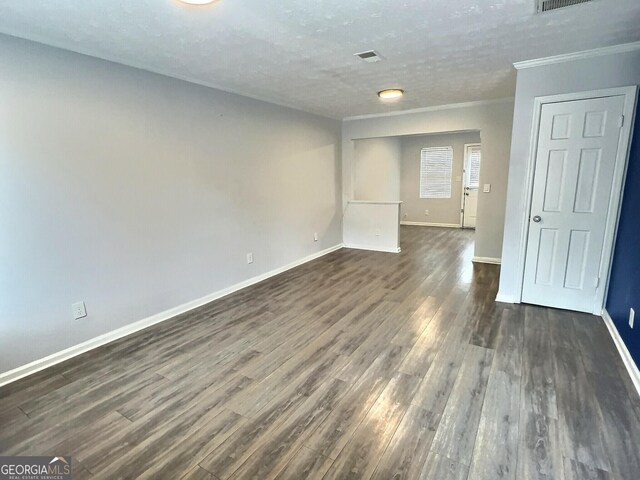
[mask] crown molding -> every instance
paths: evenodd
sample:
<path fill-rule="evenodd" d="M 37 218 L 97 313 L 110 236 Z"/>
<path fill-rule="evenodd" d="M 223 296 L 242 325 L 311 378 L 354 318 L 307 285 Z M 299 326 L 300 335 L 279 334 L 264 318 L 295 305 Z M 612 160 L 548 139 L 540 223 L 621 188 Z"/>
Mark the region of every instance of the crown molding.
<path fill-rule="evenodd" d="M 579 60 L 608 55 L 640 50 L 640 41 L 630 43 L 622 44 L 565 54 L 541 58 L 517 62 L 512 65 L 518 70 L 553 64 Z"/>
<path fill-rule="evenodd" d="M 474 107 L 481 106 L 514 102 L 514 97 L 506 97 L 504 98 L 466 102 L 462 103 L 448 104 L 425 107 L 374 114 L 369 114 L 347 117 L 343 118 L 343 122 L 366 119 L 375 118 L 398 116 L 410 114 L 430 112 L 453 109 Z"/>

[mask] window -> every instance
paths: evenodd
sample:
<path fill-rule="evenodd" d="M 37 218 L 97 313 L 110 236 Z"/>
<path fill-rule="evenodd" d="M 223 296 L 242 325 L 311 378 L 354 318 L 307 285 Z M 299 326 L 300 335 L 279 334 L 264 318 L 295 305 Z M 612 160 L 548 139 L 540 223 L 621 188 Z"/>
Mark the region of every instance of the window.
<path fill-rule="evenodd" d="M 469 146 L 467 154 L 468 154 L 468 181 L 467 186 L 474 189 L 478 189 L 479 187 L 481 156 L 481 149 L 479 145 L 477 146 Z"/>
<path fill-rule="evenodd" d="M 420 198 L 451 198 L 451 182 L 452 172 L 453 150 L 452 146 L 436 147 L 422 148 L 421 153 L 420 184 Z"/>

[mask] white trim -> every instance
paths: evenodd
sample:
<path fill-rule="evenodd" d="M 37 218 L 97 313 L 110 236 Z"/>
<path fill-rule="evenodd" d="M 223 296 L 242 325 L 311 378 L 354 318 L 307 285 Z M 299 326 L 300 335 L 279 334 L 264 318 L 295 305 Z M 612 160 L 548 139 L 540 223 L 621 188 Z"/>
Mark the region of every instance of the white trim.
<path fill-rule="evenodd" d="M 523 191 L 522 203 L 524 207 L 521 218 L 521 233 L 518 252 L 516 296 L 515 303 L 521 303 L 524 284 L 524 274 L 532 197 L 535 167 L 538 145 L 538 137 L 542 108 L 544 104 L 614 96 L 625 96 L 623 114 L 626 120 L 624 125 L 621 129 L 616 157 L 612 186 L 600 267 L 600 277 L 605 279 L 597 288 L 592 312 L 598 316 L 604 307 L 607 287 L 609 282 L 611 263 L 624 186 L 624 179 L 629 158 L 635 114 L 638 86 L 630 86 L 539 97 L 534 98 L 534 113 L 532 125 L 529 156 L 526 161 L 526 187 Z"/>
<path fill-rule="evenodd" d="M 389 253 L 401 253 L 401 247 L 393 248 L 388 248 L 376 246 L 363 245 L 359 244 L 344 244 L 344 248 L 353 249 L 382 252 Z"/>
<path fill-rule="evenodd" d="M 602 317 L 608 329 L 610 334 L 627 370 L 638 393 L 640 396 L 640 372 L 618 331 L 609 313 L 605 308 L 602 312 Z"/>
<path fill-rule="evenodd" d="M 640 49 L 640 42 L 635 42 L 605 47 L 559 55 L 517 62 L 512 65 L 518 70 L 546 65 L 561 63 L 607 55 L 623 53 L 638 50 Z"/>
<path fill-rule="evenodd" d="M 159 313 L 112 331 L 30 363 L 0 374 L 0 387 L 67 360 L 86 352 L 164 321 L 194 309 L 264 280 L 345 247 L 343 243 L 334 246 L 307 256 L 286 265 L 236 284 L 203 297 Z"/>
<path fill-rule="evenodd" d="M 421 222 L 405 221 L 401 221 L 400 225 L 415 226 L 435 227 L 452 228 L 461 228 L 461 224 L 439 223 Z"/>
<path fill-rule="evenodd" d="M 474 107 L 514 102 L 514 97 L 504 97 L 502 98 L 495 99 L 440 105 L 402 110 L 373 114 L 367 114 L 347 117 L 343 118 L 343 122 L 375 118 L 388 117 L 419 113 L 439 111 L 453 109 Z"/>
<path fill-rule="evenodd" d="M 499 293 L 498 293 L 495 300 L 496 302 L 513 304 L 518 303 L 512 296 Z"/>
<path fill-rule="evenodd" d="M 477 263 L 493 264 L 500 265 L 501 263 L 501 258 L 489 257 L 479 257 L 475 256 L 472 258 L 472 262 Z"/>

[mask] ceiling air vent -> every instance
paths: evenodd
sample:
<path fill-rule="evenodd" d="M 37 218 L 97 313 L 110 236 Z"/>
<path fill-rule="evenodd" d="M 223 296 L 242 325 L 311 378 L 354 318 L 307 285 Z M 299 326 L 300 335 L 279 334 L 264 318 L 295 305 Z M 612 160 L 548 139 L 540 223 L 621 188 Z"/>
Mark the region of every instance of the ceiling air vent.
<path fill-rule="evenodd" d="M 380 62 L 383 58 L 378 52 L 374 50 L 369 50 L 371 51 L 367 51 L 354 54 L 354 56 L 356 56 L 360 58 L 364 61 L 370 63 Z"/>
<path fill-rule="evenodd" d="M 536 0 L 537 6 L 537 12 L 541 13 L 558 9 L 580 4 L 585 3 L 591 2 L 594 0 Z"/>

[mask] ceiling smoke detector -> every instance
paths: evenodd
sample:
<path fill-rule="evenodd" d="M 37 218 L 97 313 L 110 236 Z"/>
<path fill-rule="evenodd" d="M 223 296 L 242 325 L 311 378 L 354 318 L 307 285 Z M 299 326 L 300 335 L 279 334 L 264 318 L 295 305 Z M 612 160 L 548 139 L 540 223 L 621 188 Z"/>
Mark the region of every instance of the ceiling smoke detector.
<path fill-rule="evenodd" d="M 563 8 L 580 4 L 592 2 L 594 0 L 536 0 L 537 13 L 541 13 Z"/>
<path fill-rule="evenodd" d="M 377 51 L 373 50 L 369 50 L 369 51 L 362 52 L 354 54 L 354 56 L 356 56 L 360 58 L 364 61 L 368 63 L 374 63 L 382 61 L 383 57 Z"/>

